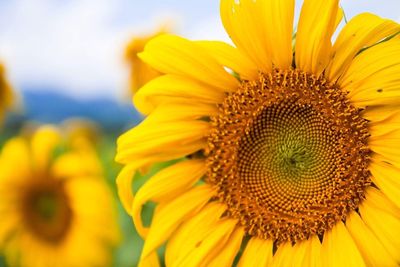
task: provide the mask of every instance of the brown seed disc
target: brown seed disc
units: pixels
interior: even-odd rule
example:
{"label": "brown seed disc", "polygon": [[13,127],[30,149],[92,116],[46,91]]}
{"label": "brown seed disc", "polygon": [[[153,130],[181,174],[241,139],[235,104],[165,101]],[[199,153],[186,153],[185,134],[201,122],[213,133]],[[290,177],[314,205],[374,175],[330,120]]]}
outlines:
{"label": "brown seed disc", "polygon": [[68,231],[71,225],[73,213],[70,207],[69,200],[66,194],[63,183],[49,178],[38,178],[34,183],[22,189],[21,207],[24,218],[24,222],[29,230],[37,237],[46,242],[56,243],[62,240]]}
{"label": "brown seed disc", "polygon": [[368,122],[360,116],[360,110],[354,107],[348,100],[345,93],[337,86],[328,84],[323,78],[318,78],[296,70],[290,71],[277,71],[269,75],[260,75],[259,81],[252,82],[244,81],[239,89],[228,96],[219,108],[219,114],[211,119],[213,128],[208,140],[207,160],[208,166],[207,182],[217,187],[219,200],[228,205],[228,215],[238,219],[249,235],[272,239],[279,244],[286,241],[295,242],[306,239],[311,235],[322,234],[340,220],[344,220],[349,212],[356,209],[363,198],[365,189],[371,183],[368,168],[370,151],[368,147]]}

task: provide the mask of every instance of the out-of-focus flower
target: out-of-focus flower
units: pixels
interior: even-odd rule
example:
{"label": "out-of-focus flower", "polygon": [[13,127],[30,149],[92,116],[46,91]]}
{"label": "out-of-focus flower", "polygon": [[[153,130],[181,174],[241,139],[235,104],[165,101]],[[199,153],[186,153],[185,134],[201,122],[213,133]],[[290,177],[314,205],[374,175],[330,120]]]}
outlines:
{"label": "out-of-focus flower", "polygon": [[161,73],[153,68],[149,65],[141,60],[137,55],[144,50],[146,43],[153,38],[159,35],[164,33],[169,32],[169,26],[162,26],[157,32],[148,35],[136,36],[130,41],[126,47],[125,52],[125,58],[130,67],[130,79],[129,84],[132,95],[136,93],[138,89],[146,83],[154,78],[158,77]]}
{"label": "out-of-focus flower", "polygon": [[[140,264],[154,264],[157,259],[156,250],[165,243],[165,261],[167,266],[231,266],[236,260],[240,266],[399,266],[400,257],[400,84],[400,24],[366,13],[360,14],[348,22],[332,46],[331,39],[342,17],[338,0],[305,0],[302,7],[294,50],[292,44],[295,0],[221,0],[221,15],[222,21],[235,46],[220,42],[207,41],[195,42],[173,35],[162,35],[148,42],[140,58],[165,74],[147,83],[134,97],[135,107],[148,116],[142,123],[119,138],[117,161],[126,165],[117,179],[120,197],[145,242]],[[133,196],[131,183],[134,172],[144,164],[182,159],[155,174]],[[150,227],[144,226],[141,215],[142,207],[147,202],[157,203]]]}
{"label": "out-of-focus flower", "polygon": [[6,143],[0,156],[0,211],[1,215],[0,230],[0,247],[3,251],[9,266],[35,267],[110,266],[112,248],[119,242],[119,232],[116,220],[116,213],[112,195],[104,179],[101,166],[95,154],[87,151],[65,146],[65,142],[56,129],[50,126],[44,126],[36,131],[30,138],[15,137]]}
{"label": "out-of-focus flower", "polygon": [[98,143],[101,136],[99,126],[94,122],[87,119],[77,118],[73,118],[67,120],[63,122],[61,127],[63,132],[66,136],[67,141],[72,145],[70,146],[76,146],[79,150],[86,142],[89,147],[95,147]]}
{"label": "out-of-focus flower", "polygon": [[6,71],[4,66],[0,62],[0,119],[1,121],[3,117],[6,110],[11,107],[12,104],[14,99],[11,86],[10,85],[6,78]]}

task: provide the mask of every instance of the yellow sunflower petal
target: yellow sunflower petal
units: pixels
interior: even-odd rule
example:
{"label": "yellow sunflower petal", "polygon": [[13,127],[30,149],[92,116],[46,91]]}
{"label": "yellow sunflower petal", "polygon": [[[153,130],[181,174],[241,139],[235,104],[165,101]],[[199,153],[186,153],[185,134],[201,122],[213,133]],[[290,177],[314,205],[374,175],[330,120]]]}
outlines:
{"label": "yellow sunflower petal", "polygon": [[142,127],[147,124],[152,123],[164,123],[168,121],[175,121],[194,120],[212,116],[216,115],[218,113],[218,109],[217,105],[208,104],[200,103],[194,103],[180,102],[176,101],[174,102],[167,102],[159,105],[146,119],[141,126]]}
{"label": "yellow sunflower petal", "polygon": [[164,153],[172,155],[183,153],[183,156],[194,152],[202,148],[204,144],[204,139],[210,129],[210,125],[208,122],[200,121],[168,121],[164,123],[148,124],[142,123],[144,127],[138,126],[122,135],[118,140],[118,148],[116,158],[117,161],[121,163],[127,163],[147,157],[152,157],[157,156],[162,158]]}
{"label": "yellow sunflower petal", "polygon": [[139,262],[138,267],[158,267],[160,266],[160,262],[159,261],[157,252],[153,252],[145,259],[141,259]]}
{"label": "yellow sunflower petal", "polygon": [[183,76],[168,74],[159,77],[151,81],[139,90],[134,97],[134,104],[137,109],[144,114],[148,114],[161,103],[176,100],[182,100],[189,103],[221,103],[225,95],[223,91],[214,87]]}
{"label": "yellow sunflower petal", "polygon": [[351,235],[364,259],[367,266],[396,266],[396,262],[390,255],[380,242],[371,231],[365,224],[360,217],[356,212],[352,212],[346,219],[346,227]]}
{"label": "yellow sunflower petal", "polygon": [[349,91],[348,98],[358,107],[372,106],[390,104],[395,104],[400,102],[400,78],[398,74],[400,71],[400,38],[394,38],[388,41],[383,42],[364,51],[353,60],[349,68],[338,82],[345,90]]}
{"label": "yellow sunflower petal", "polygon": [[373,122],[378,122],[384,120],[395,113],[399,112],[398,106],[394,105],[381,105],[377,106],[369,106],[365,108],[362,112],[362,117]]}
{"label": "yellow sunflower petal", "polygon": [[328,266],[336,267],[337,266],[352,266],[357,267],[366,266],[364,261],[354,241],[346,228],[342,222],[338,222],[331,230],[325,232],[322,245],[321,254],[323,262]]}
{"label": "yellow sunflower petal", "polygon": [[214,194],[213,190],[207,185],[199,186],[194,188],[170,202],[158,207],[158,212],[153,216],[152,223],[150,227],[142,253],[142,259],[144,259],[152,252],[169,238],[173,231],[178,228],[181,223],[194,213],[201,209],[209,200]]}
{"label": "yellow sunflower petal", "polygon": [[372,174],[372,180],[382,191],[390,200],[400,208],[400,178],[399,180],[400,174],[400,169],[390,164],[383,162],[373,160],[373,161],[370,165],[370,170]]}
{"label": "yellow sunflower petal", "polygon": [[300,243],[301,246],[305,246],[306,248],[306,252],[304,256],[303,262],[302,264],[298,263],[295,260],[295,264],[299,264],[296,266],[314,266],[316,267],[323,266],[324,262],[322,261],[321,254],[322,245],[318,237],[319,236],[314,236],[309,239],[309,242],[304,242]]}
{"label": "yellow sunflower petal", "polygon": [[[293,266],[293,257],[295,253],[293,252],[295,252],[294,248],[290,242],[286,242],[284,243],[278,247],[276,253],[274,254],[271,266],[275,267],[284,266]],[[292,255],[289,258],[288,255]]]}
{"label": "yellow sunflower petal", "polygon": [[242,79],[248,80],[252,80],[257,79],[258,75],[258,71],[256,67],[252,61],[245,55],[241,53],[238,49],[230,45],[223,42],[215,41],[199,41],[195,43],[197,43],[209,51],[209,53],[213,55],[221,65],[225,66],[239,74]]}
{"label": "yellow sunflower petal", "polygon": [[371,137],[369,141],[369,145],[372,151],[382,156],[389,162],[400,168],[400,147],[396,146],[400,141],[400,128],[399,130],[395,130],[380,136],[375,136]]}
{"label": "yellow sunflower petal", "polygon": [[269,53],[268,55],[264,25],[259,21],[264,19],[262,5],[261,1],[243,0],[239,1],[231,0],[220,0],[220,13],[222,21],[226,31],[236,46],[252,60],[256,65],[258,69],[267,73],[272,70],[272,63],[271,56]]}
{"label": "yellow sunflower petal", "polygon": [[69,152],[70,153],[65,153],[57,158],[54,162],[51,167],[51,172],[55,177],[64,179],[65,178],[77,176],[98,176],[102,174],[102,168],[96,156],[89,152],[85,153]]}
{"label": "yellow sunflower petal", "polygon": [[49,164],[51,159],[53,155],[53,151],[57,144],[59,144],[61,140],[61,136],[56,129],[50,126],[45,126],[41,128],[33,135],[31,144],[32,148],[32,154],[34,158],[36,166],[39,170],[45,170]]}
{"label": "yellow sunflower petal", "polygon": [[[273,258],[272,265],[277,267],[282,266],[302,267],[303,266],[319,266],[316,264],[310,264],[316,262],[320,259],[315,257],[315,249],[311,246],[315,246],[312,239],[296,243],[294,246],[287,242],[278,247],[277,251]],[[313,261],[310,261],[311,257],[314,257]],[[321,246],[318,239],[319,247]],[[317,251],[320,252],[320,249]],[[290,257],[287,256],[290,255]]]}
{"label": "yellow sunflower petal", "polygon": [[237,254],[241,246],[242,240],[244,236],[244,232],[243,228],[237,228],[232,234],[229,238],[229,240],[225,246],[218,254],[213,256],[211,260],[207,263],[207,266],[212,267],[228,266],[232,266],[232,265]]}
{"label": "yellow sunflower petal", "polygon": [[[382,119],[378,119],[371,121],[370,126],[369,133],[370,131],[371,136],[378,136],[386,134],[394,130],[399,129],[400,129],[400,112],[396,111],[398,112],[390,112],[387,116]],[[398,109],[398,107],[395,108]]]}
{"label": "yellow sunflower petal", "polygon": [[[132,182],[136,172],[139,168],[147,164],[149,160],[145,159],[140,161],[139,160],[135,161],[128,165],[124,166],[124,167],[117,176],[116,181],[118,192],[119,197],[125,210],[130,214],[132,213],[131,206],[132,208],[133,198],[134,198],[132,190]],[[143,229],[138,229],[138,233],[143,233],[146,231]]]}
{"label": "yellow sunflower petal", "polygon": [[164,73],[186,76],[212,86],[228,91],[232,91],[236,90],[238,86],[238,82],[233,76],[226,72],[220,64],[200,46],[195,43],[180,37],[166,34],[152,39],[146,46],[144,52],[140,53],[139,57],[144,61],[156,69]]}
{"label": "yellow sunflower petal", "polygon": [[400,25],[392,21],[384,19],[369,13],[363,13],[350,20],[343,29],[339,35],[333,47],[334,56],[327,71],[327,77],[332,82],[336,81],[347,69],[350,64],[359,51],[362,49],[373,45],[385,38],[390,36],[400,31]]}
{"label": "yellow sunflower petal", "polygon": [[263,14],[262,21],[262,26],[265,30],[266,40],[266,46],[267,52],[272,58],[272,62],[275,67],[285,70],[291,67],[293,58],[292,47],[293,25],[295,0],[267,0],[265,1],[257,1],[261,2]]}
{"label": "yellow sunflower petal", "polygon": [[207,257],[209,261],[210,260],[221,252],[227,242],[229,242],[229,239],[237,224],[237,220],[229,219],[225,219],[216,223],[216,224],[210,231],[206,238],[199,243],[190,253],[179,266],[208,266]]}
{"label": "yellow sunflower petal", "polygon": [[272,254],[273,248],[273,244],[272,240],[267,240],[256,237],[252,237],[247,244],[238,264],[238,267],[249,267],[268,266],[271,264],[273,255]]}
{"label": "yellow sunflower petal", "polygon": [[[140,235],[147,235],[147,229],[143,226],[141,214],[143,205],[150,200],[156,202],[167,201],[181,194],[188,189],[203,176],[206,170],[205,167],[205,162],[202,160],[189,160],[175,164],[160,171],[148,180],[138,191],[134,199],[131,191],[126,193],[128,196],[124,198],[128,204],[133,202],[131,213],[134,222]],[[126,188],[131,189],[131,180],[132,175],[128,175],[126,182],[130,184],[121,186],[121,190],[120,194],[121,196]]]}
{"label": "yellow sunflower petal", "polygon": [[332,49],[331,39],[335,29],[339,6],[338,5],[339,0],[330,0],[326,1],[314,0],[305,0],[301,11],[296,38],[295,57],[297,67],[306,72],[314,74],[318,76],[322,73],[327,66],[331,57]]}
{"label": "yellow sunflower petal", "polygon": [[32,174],[32,168],[30,156],[31,156],[28,144],[25,139],[17,137],[12,139],[5,143],[1,153],[1,162],[0,160],[2,176],[3,181],[8,177],[10,178],[6,179],[11,181],[16,179],[17,177],[25,179],[29,178]]}
{"label": "yellow sunflower petal", "polygon": [[200,242],[205,238],[210,230],[220,218],[226,210],[226,206],[224,204],[216,202],[212,202],[207,204],[204,208],[187,221],[182,224],[176,231],[168,242],[166,247],[165,260],[167,266],[173,266],[177,265],[184,260],[197,245]]}
{"label": "yellow sunflower petal", "polygon": [[374,234],[391,256],[397,263],[400,262],[400,253],[399,255],[400,247],[400,210],[376,189],[370,188],[366,193],[366,198],[359,207],[360,213],[362,218],[365,223]]}

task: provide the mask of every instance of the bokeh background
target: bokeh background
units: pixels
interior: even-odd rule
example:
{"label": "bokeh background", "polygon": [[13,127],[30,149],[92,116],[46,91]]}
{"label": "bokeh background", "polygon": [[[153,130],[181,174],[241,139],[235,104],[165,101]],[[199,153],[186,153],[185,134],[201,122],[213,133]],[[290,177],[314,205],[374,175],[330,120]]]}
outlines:
{"label": "bokeh background", "polygon": [[[6,67],[8,80],[16,91],[17,104],[8,115],[0,135],[0,145],[10,137],[16,135],[28,124],[59,124],[67,119],[82,118],[92,121],[102,129],[97,148],[106,172],[106,177],[118,203],[120,225],[123,239],[121,244],[114,254],[114,266],[135,266],[139,258],[142,242],[136,233],[130,219],[119,204],[115,186],[115,178],[120,168],[113,160],[115,152],[115,143],[118,136],[141,121],[142,117],[131,104],[131,92],[129,87],[130,67],[124,56],[126,46],[132,38],[150,35],[166,25],[169,31],[191,39],[214,39],[230,42],[219,20],[219,0],[183,1],[177,0],[5,0],[0,0],[0,60]],[[343,0],[342,6],[348,19],[361,12],[372,12],[381,16],[400,22],[400,0],[365,1]],[[134,187],[140,186],[151,174],[137,178]],[[302,2],[297,1],[297,15]],[[0,266],[5,266],[4,260],[0,257]],[[154,166],[153,171],[163,166]],[[150,206],[146,216],[150,216]]]}

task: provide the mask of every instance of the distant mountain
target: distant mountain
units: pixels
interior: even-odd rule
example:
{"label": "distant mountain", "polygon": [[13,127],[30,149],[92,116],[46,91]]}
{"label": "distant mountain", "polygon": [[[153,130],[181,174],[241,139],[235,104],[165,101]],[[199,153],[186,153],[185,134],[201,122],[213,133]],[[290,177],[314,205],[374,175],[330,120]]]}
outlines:
{"label": "distant mountain", "polygon": [[56,124],[73,117],[87,118],[101,125],[104,130],[112,132],[120,131],[137,124],[141,121],[142,117],[133,107],[129,102],[125,104],[119,103],[112,99],[102,98],[90,100],[79,100],[60,94],[49,91],[34,91],[32,90],[23,92],[23,114],[12,114],[8,119],[8,124],[14,125],[22,121],[37,121],[43,123],[52,123]]}

